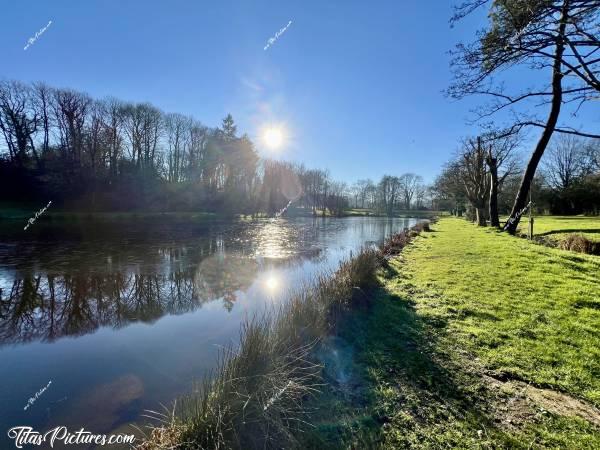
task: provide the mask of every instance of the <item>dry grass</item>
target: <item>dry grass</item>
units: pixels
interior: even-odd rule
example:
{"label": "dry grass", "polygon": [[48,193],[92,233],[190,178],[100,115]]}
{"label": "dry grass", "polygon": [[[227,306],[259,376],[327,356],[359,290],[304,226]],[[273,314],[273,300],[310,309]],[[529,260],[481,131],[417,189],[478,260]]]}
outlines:
{"label": "dry grass", "polygon": [[595,242],[589,239],[585,236],[581,234],[570,234],[561,240],[558,247],[564,250],[569,250],[587,254],[600,254],[600,243]]}
{"label": "dry grass", "polygon": [[386,258],[400,254],[405,247],[418,235],[422,232],[431,232],[430,224],[434,223],[438,220],[434,218],[428,221],[423,221],[418,223],[409,229],[407,228],[403,231],[395,234],[385,241],[381,247],[381,251]]}

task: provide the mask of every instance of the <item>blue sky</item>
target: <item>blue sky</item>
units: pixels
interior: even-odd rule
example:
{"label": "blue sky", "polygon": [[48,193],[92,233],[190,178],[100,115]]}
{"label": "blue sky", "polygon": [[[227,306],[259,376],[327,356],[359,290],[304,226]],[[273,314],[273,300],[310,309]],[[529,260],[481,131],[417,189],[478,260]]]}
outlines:
{"label": "blue sky", "polygon": [[[229,111],[237,122],[239,130],[255,138],[260,155],[302,162],[311,167],[329,168],[335,179],[352,180],[413,171],[431,181],[455,148],[459,137],[477,130],[464,124],[475,98],[455,103],[442,95],[451,78],[447,53],[458,40],[470,40],[483,14],[471,18],[452,30],[447,22],[452,12],[450,1],[397,0],[393,1],[273,1],[125,0],[29,1],[4,3],[0,17],[0,47],[3,57],[0,77],[28,81],[44,81],[54,87],[68,87],[87,92],[94,97],[114,96],[129,101],[150,102],[166,111],[193,115],[208,126],[216,126]],[[285,148],[276,153],[264,148],[257,136],[265,123],[284,123],[290,138]],[[52,25],[25,52],[22,47],[51,19]],[[263,50],[268,40],[291,20],[292,24],[268,50]]]}

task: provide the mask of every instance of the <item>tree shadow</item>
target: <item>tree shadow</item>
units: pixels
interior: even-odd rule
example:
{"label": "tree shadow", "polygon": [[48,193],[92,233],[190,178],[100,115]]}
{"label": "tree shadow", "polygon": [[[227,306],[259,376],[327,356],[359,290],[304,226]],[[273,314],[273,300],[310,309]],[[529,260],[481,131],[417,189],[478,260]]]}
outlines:
{"label": "tree shadow", "polygon": [[573,229],[563,229],[553,230],[541,233],[536,233],[536,236],[546,236],[555,234],[576,233],[580,233],[593,234],[600,233],[600,228],[584,229],[577,228]]}
{"label": "tree shadow", "polygon": [[[491,394],[485,389],[483,378],[465,363],[465,359],[442,342],[448,331],[448,322],[443,316],[420,313],[413,299],[398,296],[381,287],[371,291],[372,302],[367,311],[356,312],[345,319],[338,335],[354,349],[354,369],[359,375],[350,395],[346,392],[340,397],[335,385],[329,385],[328,402],[337,395],[337,410],[323,413],[317,426],[319,436],[305,448],[414,448],[416,443],[421,442],[433,447],[457,446],[473,439],[479,440],[494,437],[494,442],[502,442],[504,434],[497,426],[491,413]],[[385,275],[394,278],[402,275],[389,266]],[[486,436],[479,435],[476,430],[486,430]]]}

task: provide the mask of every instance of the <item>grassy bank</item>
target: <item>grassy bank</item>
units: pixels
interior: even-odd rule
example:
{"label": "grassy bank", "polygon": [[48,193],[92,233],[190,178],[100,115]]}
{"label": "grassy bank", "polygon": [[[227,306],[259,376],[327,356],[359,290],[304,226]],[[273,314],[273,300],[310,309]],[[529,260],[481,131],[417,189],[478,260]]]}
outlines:
{"label": "grassy bank", "polygon": [[344,382],[333,381],[318,404],[317,429],[306,437],[305,448],[548,448],[583,449],[600,448],[600,321],[600,257],[583,255],[537,245],[493,230],[477,228],[461,219],[441,219],[432,233],[424,233],[397,258],[393,259],[381,277],[382,287],[377,291],[369,313],[353,314],[340,328],[339,337],[351,351]]}

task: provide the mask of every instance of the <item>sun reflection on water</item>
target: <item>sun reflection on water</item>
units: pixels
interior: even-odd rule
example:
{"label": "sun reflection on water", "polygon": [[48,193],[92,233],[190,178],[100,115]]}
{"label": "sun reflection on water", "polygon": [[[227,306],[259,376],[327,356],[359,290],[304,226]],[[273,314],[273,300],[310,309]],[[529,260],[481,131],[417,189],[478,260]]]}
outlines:
{"label": "sun reflection on water", "polygon": [[289,226],[285,220],[278,219],[274,221],[266,223],[257,231],[256,240],[256,255],[265,258],[272,258],[277,259],[289,257],[296,253],[295,248],[291,244],[297,237],[297,233]]}
{"label": "sun reflection on water", "polygon": [[273,293],[278,290],[278,289],[280,285],[280,281],[277,275],[270,273],[272,274],[268,274],[266,279],[265,280],[264,284],[267,289],[270,293]]}

